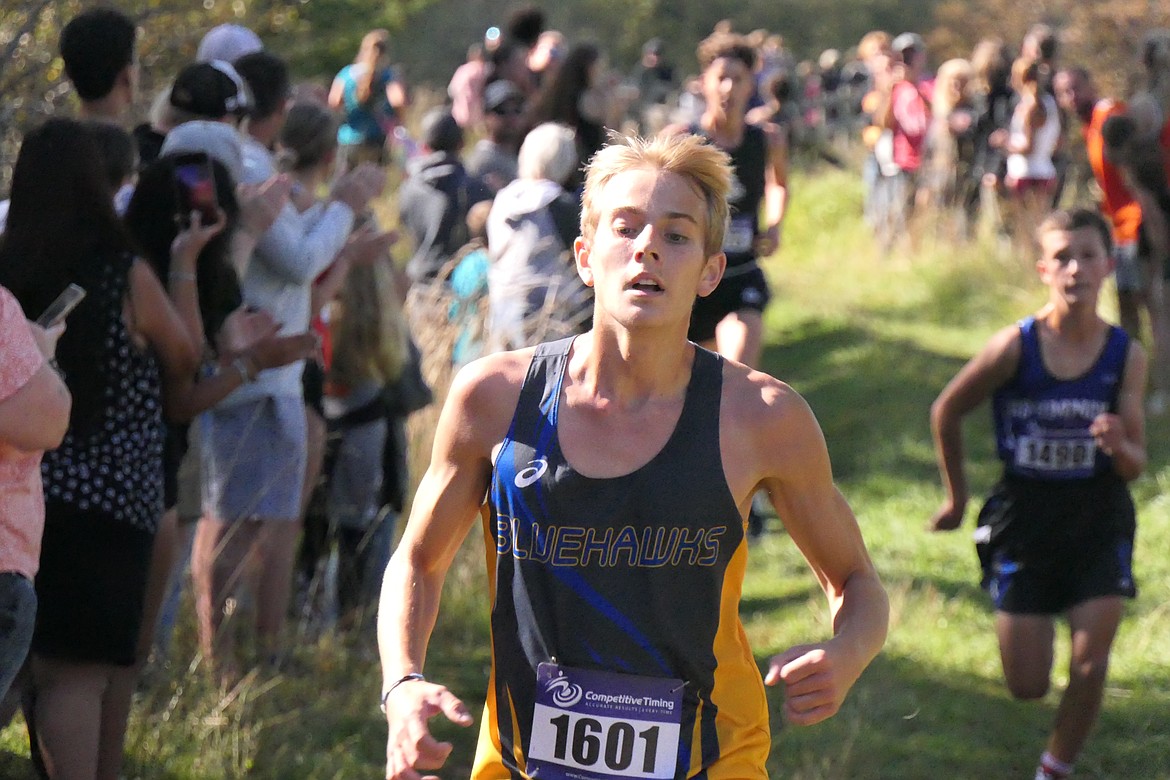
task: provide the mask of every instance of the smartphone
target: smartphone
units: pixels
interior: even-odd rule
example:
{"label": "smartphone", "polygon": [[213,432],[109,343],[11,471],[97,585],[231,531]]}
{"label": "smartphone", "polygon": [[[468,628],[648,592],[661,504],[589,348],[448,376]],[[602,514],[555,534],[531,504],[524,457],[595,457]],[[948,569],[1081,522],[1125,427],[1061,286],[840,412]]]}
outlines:
{"label": "smartphone", "polygon": [[42,313],[35,322],[40,326],[47,329],[63,321],[68,315],[86,296],[86,291],[78,285],[71,283]]}
{"label": "smartphone", "polygon": [[210,159],[205,153],[197,152],[178,155],[174,158],[174,181],[176,186],[178,217],[183,226],[189,225],[191,212],[197,211],[201,218],[201,224],[205,226],[215,223],[218,219],[218,204],[214,174]]}

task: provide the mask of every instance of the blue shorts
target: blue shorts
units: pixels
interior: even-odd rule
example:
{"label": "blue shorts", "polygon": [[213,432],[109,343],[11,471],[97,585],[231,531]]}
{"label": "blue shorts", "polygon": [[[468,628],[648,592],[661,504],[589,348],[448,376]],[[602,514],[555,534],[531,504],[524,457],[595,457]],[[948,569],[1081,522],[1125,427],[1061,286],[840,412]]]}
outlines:
{"label": "blue shorts", "polygon": [[307,428],[304,402],[298,397],[268,397],[257,400],[213,409],[200,417],[203,480],[202,503],[204,512],[226,522],[248,519],[281,520],[296,521],[300,514],[301,496],[307,460]]}
{"label": "blue shorts", "polygon": [[1115,261],[1115,281],[1118,290],[1122,292],[1140,292],[1144,290],[1145,286],[1142,273],[1142,264],[1138,255],[1138,247],[1136,242],[1114,244],[1113,257]]}

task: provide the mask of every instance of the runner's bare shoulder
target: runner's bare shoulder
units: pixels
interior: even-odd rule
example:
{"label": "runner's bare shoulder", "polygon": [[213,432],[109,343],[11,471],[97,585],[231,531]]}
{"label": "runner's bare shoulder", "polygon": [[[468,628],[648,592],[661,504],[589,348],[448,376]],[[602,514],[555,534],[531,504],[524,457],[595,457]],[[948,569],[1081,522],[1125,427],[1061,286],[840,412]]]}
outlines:
{"label": "runner's bare shoulder", "polygon": [[465,424],[479,428],[489,441],[497,441],[503,438],[512,419],[524,380],[532,360],[534,347],[520,350],[494,353],[475,360],[460,369],[451,383],[446,406],[453,406]]}
{"label": "runner's bare shoulder", "polygon": [[725,361],[723,396],[720,415],[721,428],[727,427],[720,439],[738,442],[744,456],[752,458],[754,467],[768,469],[763,460],[792,457],[799,458],[806,446],[824,447],[819,425],[805,399],[788,384],[768,374],[731,361]]}

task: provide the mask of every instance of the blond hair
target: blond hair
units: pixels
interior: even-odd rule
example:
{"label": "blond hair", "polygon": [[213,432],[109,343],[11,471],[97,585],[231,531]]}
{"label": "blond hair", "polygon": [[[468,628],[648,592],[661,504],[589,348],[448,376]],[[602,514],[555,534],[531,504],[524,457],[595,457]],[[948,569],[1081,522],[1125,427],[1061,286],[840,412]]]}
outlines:
{"label": "blond hair", "polygon": [[858,58],[864,61],[871,59],[879,55],[888,53],[891,43],[891,36],[887,32],[880,30],[875,30],[865,34],[861,39],[857,47],[857,52]]}
{"label": "blond hair", "polygon": [[365,105],[373,96],[372,92],[374,83],[377,76],[377,62],[388,49],[389,32],[384,29],[376,29],[366,33],[361,42],[354,63],[365,67],[357,78],[355,94],[358,102]]}
{"label": "blond hair", "polygon": [[660,134],[651,138],[632,136],[612,136],[610,144],[595,154],[587,168],[582,204],[581,235],[586,242],[592,241],[599,223],[602,207],[598,200],[606,184],[617,175],[636,169],[649,169],[678,174],[695,188],[707,204],[704,247],[705,256],[713,256],[721,251],[729,212],[727,199],[731,181],[730,157],[698,136],[686,134],[674,135]]}
{"label": "blond hair", "polygon": [[963,104],[968,96],[970,85],[975,77],[974,69],[969,61],[959,58],[946,60],[937,70],[933,95],[932,110],[936,117],[947,117],[957,107]]}
{"label": "blond hair", "polygon": [[329,379],[343,386],[352,388],[370,380],[387,385],[400,376],[407,357],[407,332],[391,267],[387,261],[378,262],[356,265],[350,269],[331,316],[334,338],[334,347]]}

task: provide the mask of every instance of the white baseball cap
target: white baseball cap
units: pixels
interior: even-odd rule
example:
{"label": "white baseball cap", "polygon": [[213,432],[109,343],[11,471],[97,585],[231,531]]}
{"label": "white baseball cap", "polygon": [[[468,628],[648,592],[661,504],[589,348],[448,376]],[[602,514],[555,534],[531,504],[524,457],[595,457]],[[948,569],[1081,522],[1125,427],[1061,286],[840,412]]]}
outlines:
{"label": "white baseball cap", "polygon": [[248,28],[237,24],[221,24],[208,31],[201,41],[197,50],[196,59],[203,62],[221,60],[230,63],[245,55],[263,50],[263,45],[258,35]]}

